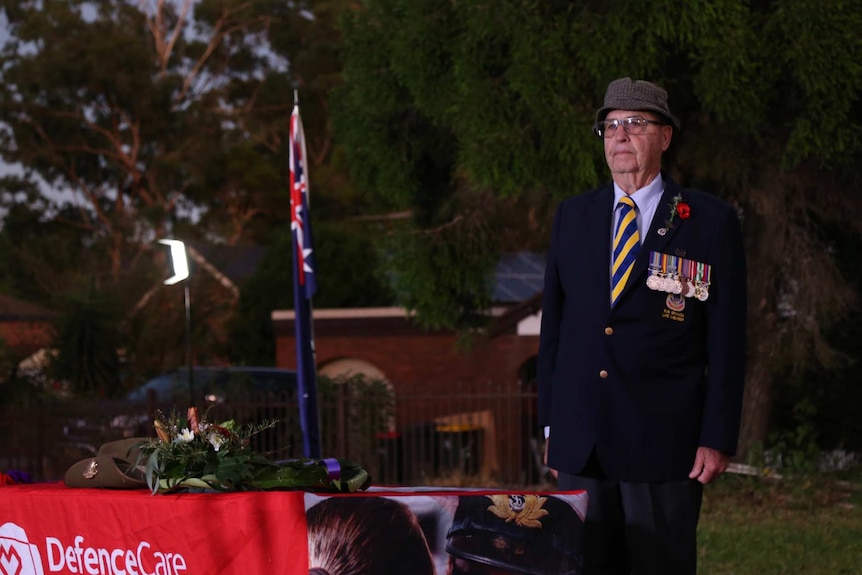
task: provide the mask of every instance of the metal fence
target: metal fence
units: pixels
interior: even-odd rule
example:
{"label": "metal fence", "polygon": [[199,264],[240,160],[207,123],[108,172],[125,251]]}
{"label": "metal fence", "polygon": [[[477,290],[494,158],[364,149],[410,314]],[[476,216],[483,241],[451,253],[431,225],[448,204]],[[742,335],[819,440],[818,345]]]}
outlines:
{"label": "metal fence", "polygon": [[[491,390],[485,393],[442,395],[430,392],[422,395],[404,395],[392,392],[386,385],[361,383],[356,385],[334,385],[323,389],[320,398],[321,445],[323,456],[347,459],[366,467],[376,485],[435,485],[505,487],[545,487],[550,479],[542,463],[543,441],[535,420],[535,394]],[[66,469],[78,460],[94,455],[102,443],[125,437],[154,435],[151,420],[157,409],[168,414],[173,406],[112,401],[69,400],[46,405],[0,408],[0,470],[18,469],[29,472],[37,480],[61,479]],[[297,403],[293,395],[246,396],[209,407],[208,418],[213,421],[233,419],[239,424],[278,420],[279,424],[254,437],[254,448],[278,460],[302,456],[302,436]]]}

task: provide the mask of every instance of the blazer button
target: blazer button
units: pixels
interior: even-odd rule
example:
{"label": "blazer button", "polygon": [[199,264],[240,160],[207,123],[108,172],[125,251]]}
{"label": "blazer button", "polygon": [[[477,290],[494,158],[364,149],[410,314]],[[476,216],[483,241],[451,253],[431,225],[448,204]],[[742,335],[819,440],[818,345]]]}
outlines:
{"label": "blazer button", "polygon": [[604,334],[609,336],[613,334],[614,332],[613,328],[609,326],[604,329]]}
{"label": "blazer button", "polygon": [[608,372],[605,370],[601,370],[599,373],[600,378],[605,379],[608,377]]}

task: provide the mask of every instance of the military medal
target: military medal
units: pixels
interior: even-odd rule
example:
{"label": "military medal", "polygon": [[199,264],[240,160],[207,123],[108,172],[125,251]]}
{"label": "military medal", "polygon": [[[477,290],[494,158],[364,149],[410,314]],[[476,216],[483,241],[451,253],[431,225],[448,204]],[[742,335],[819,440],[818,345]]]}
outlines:
{"label": "military medal", "polygon": [[690,281],[686,281],[688,282],[685,282],[683,295],[688,298],[693,297],[694,297],[695,293],[695,287]]}
{"label": "military medal", "polygon": [[653,251],[650,254],[649,275],[646,281],[647,287],[652,290],[659,290],[660,283],[660,278],[659,276],[661,272],[660,267],[660,263],[661,253]]}
{"label": "military medal", "polygon": [[695,264],[694,260],[683,260],[683,268],[685,271],[685,277],[682,288],[682,294],[686,297],[694,297],[694,282]]}
{"label": "military medal", "polygon": [[669,294],[666,299],[666,304],[667,308],[671,310],[676,312],[680,312],[684,310],[685,306],[685,298],[678,294]]}
{"label": "military medal", "polygon": [[[709,288],[711,281],[711,265],[687,259],[679,255],[672,255],[651,251],[649,262],[649,274],[646,280],[646,285],[650,290],[665,292],[680,298],[695,298],[701,301],[706,301],[709,296]],[[673,303],[676,308],[680,305],[678,299],[674,298]],[[669,309],[675,309],[671,305],[667,305]],[[677,253],[686,253],[677,249]]]}
{"label": "military medal", "polygon": [[681,294],[683,289],[682,283],[680,280],[679,266],[680,268],[681,259],[676,256],[668,256],[669,269],[668,270],[669,279],[668,286],[668,292],[672,294]]}
{"label": "military medal", "polygon": [[662,254],[663,267],[663,278],[662,291],[668,293],[672,293],[673,285],[672,273],[671,264],[671,258],[674,257],[667,254]]}
{"label": "military medal", "polygon": [[697,268],[695,284],[695,297],[701,301],[705,301],[708,299],[709,295],[708,289],[711,281],[711,266],[707,264],[697,263],[696,268]]}

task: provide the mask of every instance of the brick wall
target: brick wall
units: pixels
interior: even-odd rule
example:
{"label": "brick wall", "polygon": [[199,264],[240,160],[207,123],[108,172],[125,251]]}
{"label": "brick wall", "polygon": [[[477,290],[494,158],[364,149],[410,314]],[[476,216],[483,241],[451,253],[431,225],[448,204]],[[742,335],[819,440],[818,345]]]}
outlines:
{"label": "brick wall", "polygon": [[[483,476],[496,479],[522,477],[530,473],[532,455],[529,441],[536,433],[535,386],[527,387],[521,380],[532,375],[539,344],[539,335],[516,335],[516,325],[491,337],[478,335],[467,346],[452,332],[429,332],[419,329],[403,316],[385,315],[392,310],[381,310],[381,316],[342,317],[334,310],[315,311],[314,324],[317,366],[319,371],[340,360],[357,360],[375,367],[392,386],[398,399],[396,428],[404,441],[405,465],[409,468],[410,456],[415,461],[423,447],[410,436],[430,425],[481,429],[481,471]],[[292,311],[274,314],[277,367],[292,369],[296,367],[296,344]],[[415,473],[417,469],[406,469],[405,474]]]}
{"label": "brick wall", "polygon": [[[315,320],[315,338],[317,366],[321,369],[331,362],[348,358],[361,360],[376,366],[398,391],[408,394],[421,393],[431,391],[439,393],[481,393],[490,385],[511,390],[517,390],[522,367],[538,353],[538,336],[520,336],[512,332],[489,339],[477,336],[469,346],[461,345],[454,333],[430,333],[419,330],[395,330],[390,334],[381,333],[370,324],[366,334],[356,333],[342,335],[319,320]],[[276,366],[284,368],[296,368],[296,343],[292,321],[276,321]]]}

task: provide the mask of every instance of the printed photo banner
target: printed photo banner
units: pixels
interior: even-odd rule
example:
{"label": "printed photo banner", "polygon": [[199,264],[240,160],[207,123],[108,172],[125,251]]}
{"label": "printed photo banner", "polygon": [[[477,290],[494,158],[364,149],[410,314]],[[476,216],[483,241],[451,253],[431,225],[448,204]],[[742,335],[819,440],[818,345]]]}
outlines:
{"label": "printed photo banner", "polygon": [[587,507],[587,497],[585,492],[530,493],[490,490],[450,490],[409,488],[396,490],[372,490],[366,497],[305,494],[308,533],[309,571],[310,575],[324,575],[344,572],[346,565],[363,566],[356,572],[378,575],[404,574],[406,564],[414,575],[454,575],[492,572],[531,575],[575,575],[581,573],[583,525]]}
{"label": "printed photo banner", "polygon": [[362,566],[358,572],[373,575],[402,574],[407,564],[416,575],[453,575],[482,572],[482,566],[528,575],[580,573],[582,528],[587,502],[585,493],[516,493],[488,490],[455,490],[420,488],[373,490],[358,494],[324,496],[298,491],[153,495],[146,489],[71,489],[60,483],[0,486],[0,575],[209,575],[213,573],[252,575],[322,575],[340,573],[345,560]]}

